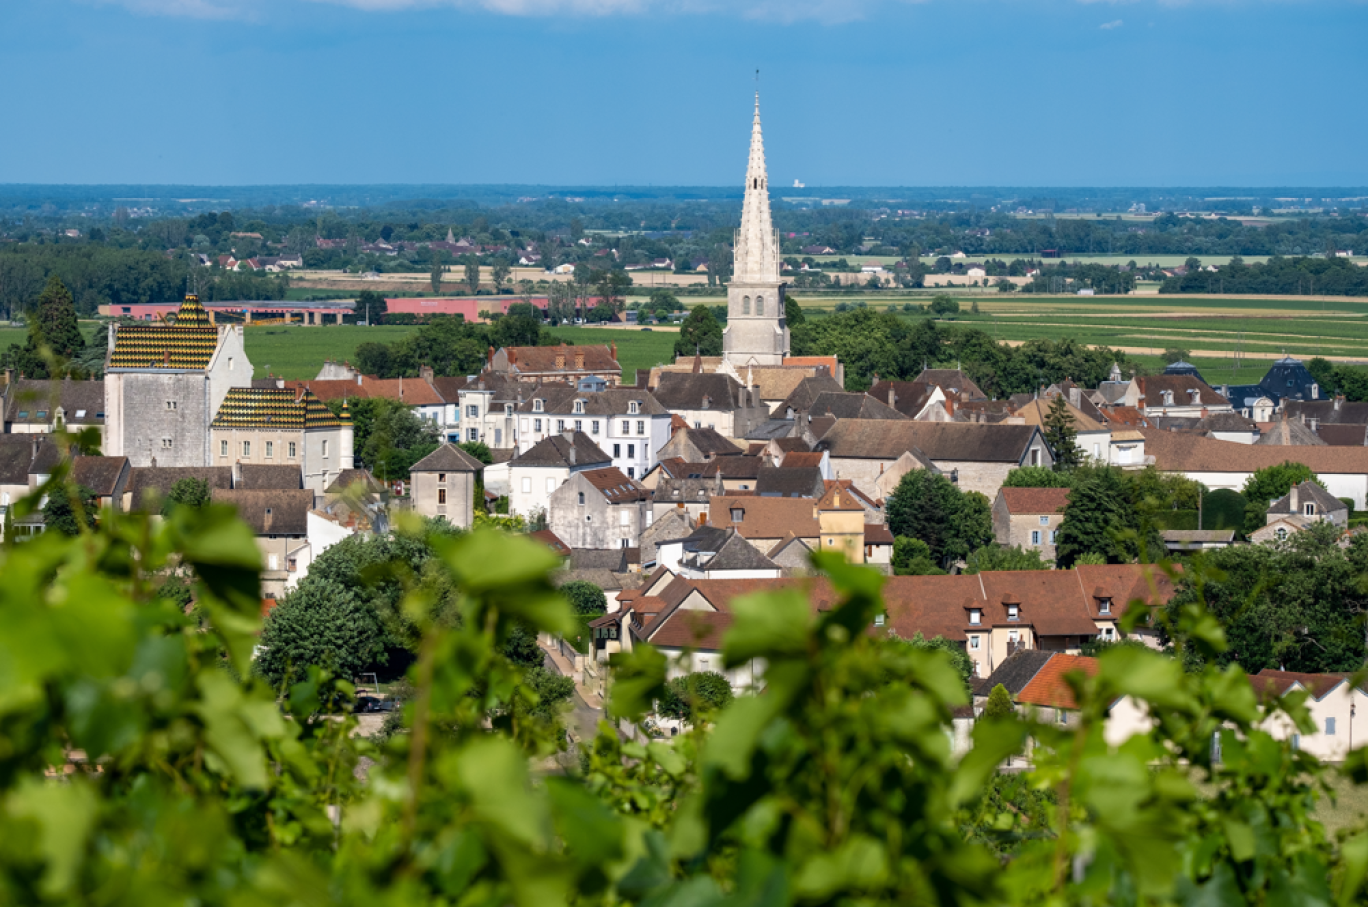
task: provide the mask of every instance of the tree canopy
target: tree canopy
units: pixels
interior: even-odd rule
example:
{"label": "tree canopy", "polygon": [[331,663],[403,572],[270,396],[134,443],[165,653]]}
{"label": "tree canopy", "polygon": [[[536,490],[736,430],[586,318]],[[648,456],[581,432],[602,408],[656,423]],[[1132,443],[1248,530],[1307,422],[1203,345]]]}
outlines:
{"label": "tree canopy", "polygon": [[679,335],[675,342],[674,351],[676,356],[692,356],[697,353],[706,356],[720,356],[723,350],[723,334],[721,325],[714,316],[710,308],[704,305],[696,305],[681,325]]}
{"label": "tree canopy", "polygon": [[924,542],[929,550],[931,559],[942,566],[968,555],[992,540],[991,506],[983,495],[975,492],[962,493],[946,476],[926,470],[913,470],[905,474],[885,505],[889,527],[895,537],[903,536]]}

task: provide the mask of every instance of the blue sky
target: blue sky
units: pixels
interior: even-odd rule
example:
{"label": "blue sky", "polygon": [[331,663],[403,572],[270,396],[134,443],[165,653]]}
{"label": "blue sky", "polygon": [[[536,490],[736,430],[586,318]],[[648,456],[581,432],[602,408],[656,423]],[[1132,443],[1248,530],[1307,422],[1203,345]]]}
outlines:
{"label": "blue sky", "polygon": [[1361,0],[540,0],[5,0],[0,5],[0,80],[7,87],[0,111],[0,183],[473,183],[725,185],[742,181],[754,71],[758,66],[773,185],[905,185],[1154,186],[1367,185],[1368,3]]}

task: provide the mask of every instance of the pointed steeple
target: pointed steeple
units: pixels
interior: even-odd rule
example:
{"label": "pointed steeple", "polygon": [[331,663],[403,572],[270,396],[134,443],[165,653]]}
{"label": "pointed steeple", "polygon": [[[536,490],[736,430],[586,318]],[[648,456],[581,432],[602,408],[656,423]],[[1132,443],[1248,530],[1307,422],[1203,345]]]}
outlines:
{"label": "pointed steeple", "polygon": [[779,283],[779,243],[773,227],[769,203],[767,174],[759,106],[759,95],[757,91],[755,101],[755,107],[741,223],[735,241],[733,280],[739,283]]}

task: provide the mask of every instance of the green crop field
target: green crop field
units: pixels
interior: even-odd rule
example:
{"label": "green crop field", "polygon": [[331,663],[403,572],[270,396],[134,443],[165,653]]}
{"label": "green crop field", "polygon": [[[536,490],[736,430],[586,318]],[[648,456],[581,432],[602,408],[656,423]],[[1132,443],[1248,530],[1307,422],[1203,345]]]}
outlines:
{"label": "green crop field", "polygon": [[258,377],[265,377],[268,373],[289,379],[314,378],[326,360],[342,361],[351,359],[360,343],[369,341],[391,343],[416,330],[413,326],[371,327],[347,325],[306,326],[263,325],[246,327],[246,351]]}
{"label": "green crop field", "polygon": [[[325,360],[343,361],[353,358],[357,347],[367,341],[391,343],[417,330],[411,326],[384,326],[370,327],[346,325],[306,326],[263,325],[248,327],[246,331],[246,350],[258,378],[268,373],[289,379],[314,378]],[[634,376],[634,369],[644,369],[672,360],[676,332],[607,329],[580,327],[559,327],[551,330],[553,334],[575,344],[618,344],[620,361],[629,379]],[[6,329],[0,329],[0,346],[5,343]],[[23,342],[23,332],[16,330],[17,342]]]}
{"label": "green crop field", "polygon": [[656,365],[674,361],[673,348],[679,332],[656,329],[650,331],[596,328],[571,326],[552,328],[551,333],[577,345],[606,345],[616,342],[618,346],[618,359],[623,368],[624,375],[628,381],[634,380],[636,369],[648,369]]}

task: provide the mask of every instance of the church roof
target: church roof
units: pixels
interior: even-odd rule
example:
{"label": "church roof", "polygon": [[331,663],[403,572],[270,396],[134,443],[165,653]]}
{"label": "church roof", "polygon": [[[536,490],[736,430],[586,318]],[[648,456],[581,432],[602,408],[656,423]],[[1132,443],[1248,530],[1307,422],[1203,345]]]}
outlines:
{"label": "church roof", "polygon": [[769,200],[767,174],[759,107],[758,91],[756,95],[741,224],[736,236],[733,274],[733,282],[740,284],[777,284],[779,280],[780,263],[777,237],[773,227]]}
{"label": "church roof", "polygon": [[208,367],[218,343],[218,330],[210,323],[208,315],[196,295],[187,295],[172,324],[123,325],[116,328],[115,341],[109,364],[109,368],[155,368],[189,370],[202,370]]}

